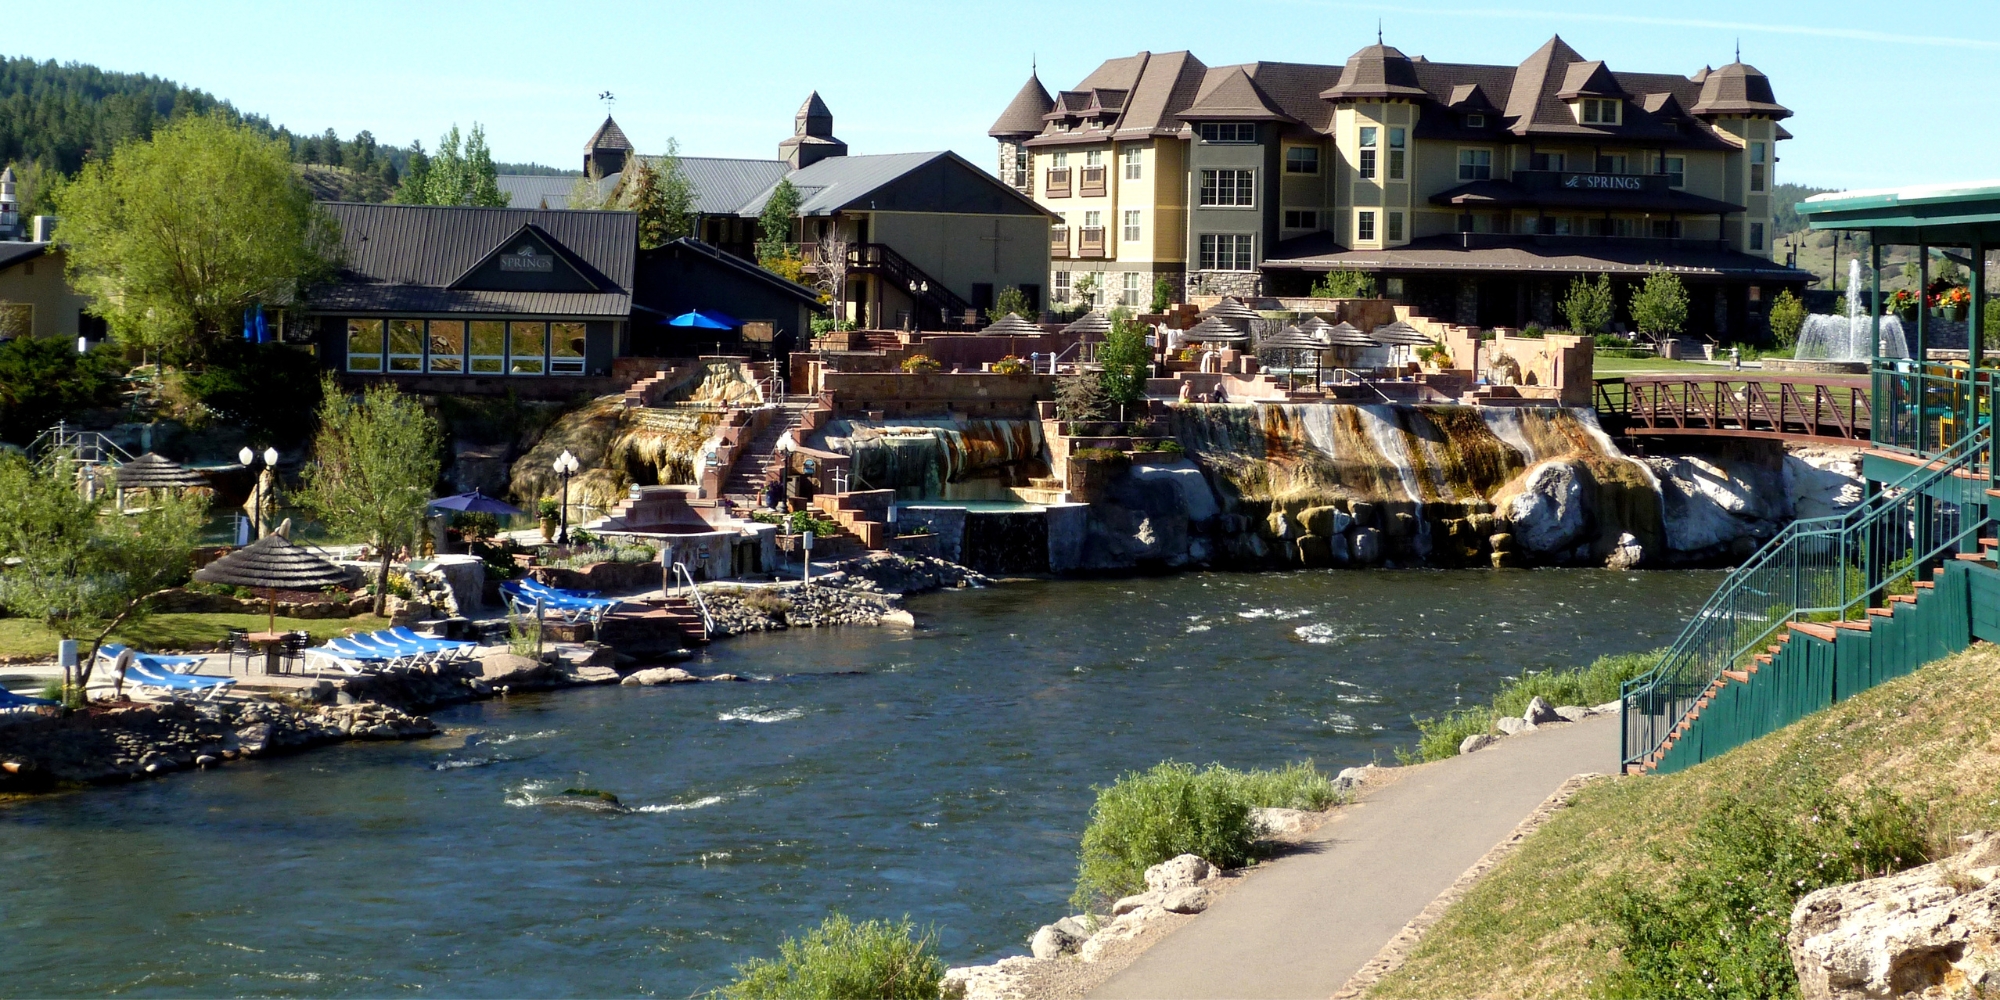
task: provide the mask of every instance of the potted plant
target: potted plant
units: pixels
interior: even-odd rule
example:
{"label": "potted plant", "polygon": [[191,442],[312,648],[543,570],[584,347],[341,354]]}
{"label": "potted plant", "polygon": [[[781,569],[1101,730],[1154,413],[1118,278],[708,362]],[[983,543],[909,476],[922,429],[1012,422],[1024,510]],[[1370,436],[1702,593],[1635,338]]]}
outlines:
{"label": "potted plant", "polygon": [[905,373],[920,374],[934,373],[942,369],[941,363],[927,355],[919,353],[912,355],[904,360],[900,367]]}
{"label": "potted plant", "polygon": [[561,517],[561,505],[553,498],[543,498],[538,502],[537,513],[541,534],[545,542],[552,541],[557,533]]}
{"label": "potted plant", "polygon": [[1008,355],[992,365],[991,369],[992,373],[1006,375],[1028,374],[1028,365],[1026,361],[1018,356]]}

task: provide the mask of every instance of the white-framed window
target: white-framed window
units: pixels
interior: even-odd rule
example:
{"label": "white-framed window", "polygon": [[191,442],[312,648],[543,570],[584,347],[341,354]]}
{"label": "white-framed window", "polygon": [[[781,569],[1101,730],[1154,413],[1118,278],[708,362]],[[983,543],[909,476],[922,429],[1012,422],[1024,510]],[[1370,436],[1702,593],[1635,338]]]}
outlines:
{"label": "white-framed window", "polygon": [[1529,161],[1531,170],[1560,172],[1566,170],[1566,154],[1562,152],[1546,152],[1538,151],[1530,154]]}
{"label": "white-framed window", "polygon": [[1253,250],[1253,237],[1249,235],[1217,234],[1204,234],[1198,237],[1199,267],[1204,270],[1247,271],[1254,269]]}
{"label": "white-framed window", "polygon": [[1304,210],[1286,209],[1283,214],[1283,229],[1312,230],[1318,228],[1318,211],[1309,209]]}
{"label": "white-framed window", "polygon": [[1464,122],[1465,127],[1470,128],[1484,128],[1486,123],[1484,114],[1479,113],[1465,115]]}
{"label": "white-framed window", "polygon": [[546,370],[548,330],[546,322],[534,321],[530,322],[510,321],[508,325],[508,373],[542,375]]}
{"label": "white-framed window", "polygon": [[350,319],[347,324],[347,370],[353,372],[380,372],[384,370],[384,351],[385,321],[378,319]]}
{"label": "white-framed window", "polygon": [[1254,207],[1254,171],[1233,169],[1203,169],[1201,173],[1199,204],[1203,207]]}
{"label": "white-framed window", "polygon": [[1582,123],[1589,124],[1615,125],[1620,124],[1622,101],[1617,99],[1585,98],[1577,102],[1579,119]]}
{"label": "white-framed window", "polygon": [[1663,172],[1667,177],[1670,188],[1679,189],[1685,187],[1685,157],[1677,156],[1669,156],[1662,159]]}
{"label": "white-framed window", "polygon": [[1751,142],[1749,146],[1750,170],[1750,191],[1761,192],[1766,190],[1768,181],[1767,166],[1768,146],[1762,142]]}
{"label": "white-framed window", "polygon": [[496,320],[473,320],[468,325],[469,363],[468,371],[473,374],[504,374],[506,370],[506,323]]}
{"label": "white-framed window", "polygon": [[1051,166],[1055,168],[1063,168],[1068,166],[1068,153],[1065,151],[1058,151],[1051,154]]}
{"label": "white-framed window", "polygon": [[1376,212],[1372,210],[1362,210],[1356,213],[1356,242],[1373,242],[1376,238]]}
{"label": "white-framed window", "polygon": [[1458,152],[1458,180],[1463,181],[1487,180],[1492,178],[1492,150],[1488,148],[1461,148]]}
{"label": "white-framed window", "polygon": [[1388,166],[1387,175],[1389,180],[1400,180],[1406,177],[1407,129],[1400,127],[1389,127],[1388,132]]}
{"label": "white-framed window", "polygon": [[1031,170],[1031,153],[1023,148],[1017,148],[1014,153],[1014,167],[1017,177],[1025,177],[1029,175]]}
{"label": "white-framed window", "polygon": [[418,372],[422,370],[425,345],[425,325],[423,320],[405,319],[390,319],[388,327],[388,370],[398,372]]}
{"label": "white-framed window", "polygon": [[1137,307],[1143,304],[1141,297],[1143,293],[1141,282],[1142,276],[1139,272],[1128,271],[1123,273],[1122,286],[1121,304],[1130,307]]}
{"label": "white-framed window", "polygon": [[1765,248],[1765,225],[1761,223],[1751,223],[1749,227],[1749,250],[1760,251]]}
{"label": "white-framed window", "polygon": [[1256,139],[1256,132],[1254,123],[1205,123],[1198,126],[1197,132],[1202,141],[1209,143],[1254,143]]}
{"label": "white-framed window", "polygon": [[579,322],[554,322],[550,324],[549,349],[549,373],[553,375],[585,375],[586,324]]}
{"label": "white-framed window", "polygon": [[1288,146],[1285,151],[1285,169],[1288,174],[1297,174],[1314,175],[1319,173],[1319,148],[1310,146]]}
{"label": "white-framed window", "polygon": [[1141,210],[1129,209],[1123,211],[1121,237],[1123,242],[1138,242],[1141,238]]}
{"label": "white-framed window", "polygon": [[1401,242],[1404,238],[1404,213],[1396,211],[1387,212],[1387,241],[1392,242]]}
{"label": "white-framed window", "polygon": [[1093,228],[1101,228],[1102,224],[1102,212],[1098,210],[1087,210],[1084,214],[1084,227],[1088,229]]}
{"label": "white-framed window", "polygon": [[1377,173],[1377,148],[1379,129],[1373,126],[1361,126],[1359,130],[1359,163],[1357,173],[1358,178],[1371,180],[1375,178]]}
{"label": "white-framed window", "polygon": [[1071,301],[1072,297],[1072,275],[1070,271],[1064,270],[1057,270],[1052,272],[1051,281],[1054,302],[1063,303]]}
{"label": "white-framed window", "polygon": [[1142,174],[1142,148],[1134,146],[1123,150],[1123,178],[1129,180],[1141,179]]}
{"label": "white-framed window", "polygon": [[1101,166],[1103,162],[1103,151],[1099,150],[1090,150],[1085,152],[1085,166]]}

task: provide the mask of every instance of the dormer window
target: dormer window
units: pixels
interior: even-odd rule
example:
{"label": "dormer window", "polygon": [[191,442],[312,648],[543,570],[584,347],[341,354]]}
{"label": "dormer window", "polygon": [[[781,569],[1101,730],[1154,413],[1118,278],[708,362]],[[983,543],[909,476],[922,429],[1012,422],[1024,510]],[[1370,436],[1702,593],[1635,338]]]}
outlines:
{"label": "dormer window", "polygon": [[1464,121],[1465,127],[1475,129],[1481,128],[1485,127],[1486,122],[1484,114],[1474,113],[1465,116]]}
{"label": "dormer window", "polygon": [[1588,124],[1619,125],[1621,117],[1622,101],[1615,99],[1583,98],[1576,103],[1580,122]]}

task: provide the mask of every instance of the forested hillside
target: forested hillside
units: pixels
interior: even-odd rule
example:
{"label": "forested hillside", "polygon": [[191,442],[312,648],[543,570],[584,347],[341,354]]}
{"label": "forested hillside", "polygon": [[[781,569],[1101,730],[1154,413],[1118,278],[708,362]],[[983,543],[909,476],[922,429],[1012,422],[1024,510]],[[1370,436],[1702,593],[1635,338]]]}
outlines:
{"label": "forested hillside", "polygon": [[[293,160],[307,166],[304,177],[317,196],[347,200],[387,200],[418,145],[384,145],[367,130],[345,140],[329,128],[319,133],[295,132],[260,115],[244,113],[214,95],[147,74],[109,72],[90,65],[0,57],[0,164],[15,164],[18,173],[75,172],[88,156],[103,155],[128,137],[149,138],[157,124],[182,115],[218,109],[291,146]],[[534,164],[497,164],[501,172],[570,173]],[[29,184],[34,188],[46,191],[46,184]],[[45,206],[29,204],[30,212]]]}

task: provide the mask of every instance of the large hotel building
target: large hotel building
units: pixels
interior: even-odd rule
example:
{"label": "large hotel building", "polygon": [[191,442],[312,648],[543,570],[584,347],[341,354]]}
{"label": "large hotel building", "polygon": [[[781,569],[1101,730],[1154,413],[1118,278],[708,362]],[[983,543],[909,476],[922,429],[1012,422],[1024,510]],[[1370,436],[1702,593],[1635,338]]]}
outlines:
{"label": "large hotel building", "polygon": [[1689,75],[1616,72],[1553,38],[1518,66],[1433,63],[1379,43],[1362,49],[1340,66],[1260,62],[1208,68],[1188,51],[1108,59],[1073,88],[1051,96],[1033,76],[989,130],[1000,146],[1000,177],[1062,218],[1052,232],[1051,302],[1093,285],[1097,302],[1144,306],[1161,276],[1180,294],[1305,294],[1318,275],[1335,270],[1371,272],[1381,291],[1441,318],[1484,326],[1551,324],[1570,277],[1608,273],[1621,282],[1638,280],[1650,266],[1673,267],[1691,288],[1690,332],[1741,336],[1762,329],[1764,306],[1780,287],[1803,285],[1810,275],[1772,262],[1771,193],[1787,109],[1777,103],[1767,77],[1741,61]]}

